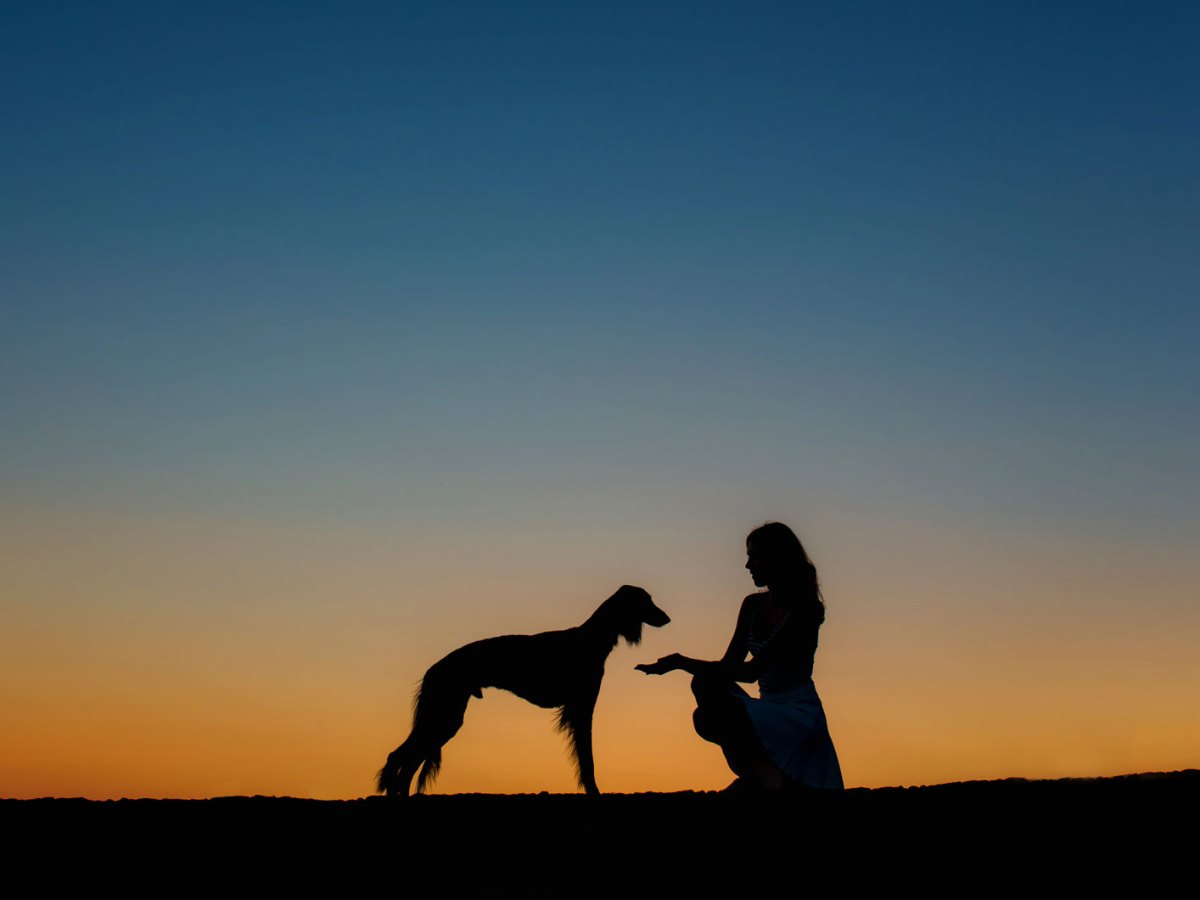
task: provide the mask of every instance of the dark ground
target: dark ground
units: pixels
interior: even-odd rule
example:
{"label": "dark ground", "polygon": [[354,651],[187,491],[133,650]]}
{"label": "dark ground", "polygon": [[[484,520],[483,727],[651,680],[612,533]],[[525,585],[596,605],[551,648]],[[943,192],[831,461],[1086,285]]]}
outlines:
{"label": "dark ground", "polygon": [[171,893],[190,887],[235,891],[293,889],[384,890],[392,897],[444,896],[459,893],[542,895],[674,896],[677,891],[769,896],[906,888],[946,895],[1000,890],[1033,893],[1129,888],[1142,897],[1168,891],[1178,877],[1194,889],[1200,802],[1200,770],[1053,782],[1016,780],[779,796],[696,793],[617,795],[432,795],[397,802],[379,798],[340,802],[279,798],[93,801],[69,799],[0,801],[0,829],[10,877],[25,870],[46,887],[112,887],[136,893]]}

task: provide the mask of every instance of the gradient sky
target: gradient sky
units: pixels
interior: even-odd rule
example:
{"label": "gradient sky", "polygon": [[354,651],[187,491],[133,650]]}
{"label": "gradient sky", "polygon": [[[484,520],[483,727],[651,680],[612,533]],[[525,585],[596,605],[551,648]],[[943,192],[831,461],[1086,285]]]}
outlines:
{"label": "gradient sky", "polygon": [[[792,524],[817,562],[829,606],[815,673],[849,786],[1103,774],[1200,766],[1200,415],[1200,253],[1200,9],[1191,3],[66,3],[7,2],[0,11],[0,645],[0,796],[365,795],[385,754],[407,734],[410,691],[431,662],[469,639],[577,625],[622,582],[644,585],[675,621],[639,648],[614,650],[596,717],[597,777],[602,790],[713,789],[731,780],[717,749],[693,735],[686,676],[645,677],[631,667],[669,652],[719,656],[748,581],[743,536],[767,518]],[[574,790],[551,714],[490,691],[447,750],[439,791]]]}

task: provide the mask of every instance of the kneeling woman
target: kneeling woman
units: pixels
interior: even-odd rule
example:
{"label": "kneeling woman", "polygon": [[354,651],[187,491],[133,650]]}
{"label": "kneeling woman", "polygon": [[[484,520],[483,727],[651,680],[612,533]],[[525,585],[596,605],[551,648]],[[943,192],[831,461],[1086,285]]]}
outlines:
{"label": "kneeling woman", "polygon": [[[698,705],[693,718],[699,736],[720,746],[730,766],[744,786],[776,789],[794,785],[841,790],[842,776],[821,703],[811,679],[818,634],[825,612],[816,571],[799,539],[785,524],[771,522],[754,530],[747,538],[747,568],[756,586],[767,589],[744,598],[732,640],[722,659],[713,663],[673,654],[635,668],[656,676],[680,669],[693,675],[692,688]],[[736,682],[758,682],[760,698],[752,698]]]}

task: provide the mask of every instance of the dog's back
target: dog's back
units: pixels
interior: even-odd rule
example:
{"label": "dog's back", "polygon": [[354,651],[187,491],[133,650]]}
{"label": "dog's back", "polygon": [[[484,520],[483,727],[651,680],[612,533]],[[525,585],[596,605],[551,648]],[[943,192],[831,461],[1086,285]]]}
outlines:
{"label": "dog's back", "polygon": [[587,648],[578,628],[527,635],[505,635],[474,642],[456,650],[430,668],[424,682],[461,690],[478,697],[484,687],[506,690],[542,708],[555,708],[568,703],[584,683],[598,682],[602,676],[606,653],[598,654],[594,648]]}

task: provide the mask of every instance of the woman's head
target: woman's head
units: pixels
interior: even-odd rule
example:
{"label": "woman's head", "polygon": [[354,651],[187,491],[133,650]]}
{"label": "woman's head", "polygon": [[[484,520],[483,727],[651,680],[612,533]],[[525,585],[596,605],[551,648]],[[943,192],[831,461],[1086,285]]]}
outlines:
{"label": "woman's head", "polygon": [[801,542],[789,527],[779,522],[769,522],[753,530],[747,537],[747,567],[757,587],[775,587],[786,593],[798,592],[803,599],[823,603],[815,567],[809,558]]}

